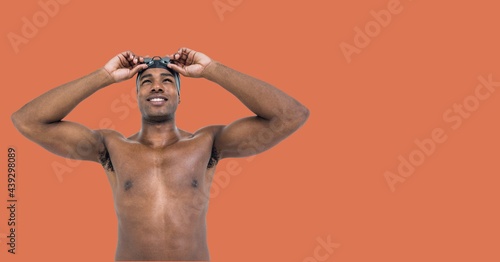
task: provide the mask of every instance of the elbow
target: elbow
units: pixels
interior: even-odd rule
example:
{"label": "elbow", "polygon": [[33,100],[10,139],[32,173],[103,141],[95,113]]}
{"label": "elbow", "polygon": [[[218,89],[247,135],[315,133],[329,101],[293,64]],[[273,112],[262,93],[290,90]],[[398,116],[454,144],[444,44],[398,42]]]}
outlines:
{"label": "elbow", "polygon": [[18,110],[11,115],[11,120],[14,126],[19,132],[25,136],[27,136],[30,132],[30,128],[28,124],[19,112]]}
{"label": "elbow", "polygon": [[306,122],[309,117],[310,113],[309,109],[307,107],[303,106],[302,107],[299,114],[301,121],[302,121],[301,124],[302,125]]}
{"label": "elbow", "polygon": [[297,128],[298,128],[305,124],[305,123],[309,117],[310,113],[309,109],[306,107],[302,105],[300,105],[297,109],[295,115],[294,113],[297,123]]}
{"label": "elbow", "polygon": [[13,124],[16,128],[17,129],[19,130],[21,125],[22,125],[22,122],[20,118],[19,113],[17,110],[16,112],[14,112],[11,116],[11,120]]}
{"label": "elbow", "polygon": [[302,105],[298,105],[288,112],[284,119],[286,119],[285,126],[286,126],[285,130],[288,130],[284,132],[290,134],[291,134],[303,126],[309,117],[310,113],[309,109]]}

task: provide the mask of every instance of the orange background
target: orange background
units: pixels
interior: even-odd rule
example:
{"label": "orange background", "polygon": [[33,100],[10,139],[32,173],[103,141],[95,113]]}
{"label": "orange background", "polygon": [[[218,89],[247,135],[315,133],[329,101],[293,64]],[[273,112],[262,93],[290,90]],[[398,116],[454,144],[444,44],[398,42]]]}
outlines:
{"label": "orange background", "polygon": [[[0,237],[0,261],[113,261],[116,246],[117,228],[110,188],[101,167],[94,163],[75,163],[53,155],[21,136],[10,123],[10,114],[35,97],[56,86],[95,71],[119,52],[129,49],[141,55],[166,55],[184,46],[200,51],[231,67],[269,82],[296,98],[310,109],[311,115],[305,126],[278,146],[252,159],[224,160],[218,164],[218,175],[234,160],[242,170],[211,199],[208,217],[208,240],[212,261],[312,261],[320,237],[341,244],[325,261],[500,261],[499,165],[500,149],[500,92],[494,93],[455,130],[442,118],[445,112],[474,93],[479,77],[491,74],[494,81],[500,81],[499,4],[495,1],[446,1],[401,0],[401,13],[392,15],[391,20],[348,64],[339,46],[343,42],[354,45],[355,27],[363,28],[374,19],[369,11],[386,9],[390,0],[362,1],[242,1],[220,19],[211,1],[69,1],[16,53],[6,35],[11,32],[21,35],[23,17],[30,19],[42,8],[33,0],[3,2],[1,19],[3,84],[1,102],[2,135],[0,161],[4,171],[0,180],[0,234],[7,234],[6,185],[7,147],[17,148],[17,196],[18,200],[17,255],[8,255],[4,237]],[[205,80],[183,78],[182,100],[177,117],[179,127],[190,132],[208,124],[227,123],[251,113],[241,103],[221,88]],[[101,120],[109,122],[126,136],[140,129],[138,109],[117,100],[134,89],[134,81],[127,81],[100,91],[78,106],[67,118],[97,129]],[[404,183],[396,184],[395,193],[391,191],[384,177],[386,171],[397,172],[399,154],[406,158],[416,147],[413,140],[429,138],[434,128],[442,128],[448,137]],[[52,165],[66,166],[64,174],[57,176]]]}

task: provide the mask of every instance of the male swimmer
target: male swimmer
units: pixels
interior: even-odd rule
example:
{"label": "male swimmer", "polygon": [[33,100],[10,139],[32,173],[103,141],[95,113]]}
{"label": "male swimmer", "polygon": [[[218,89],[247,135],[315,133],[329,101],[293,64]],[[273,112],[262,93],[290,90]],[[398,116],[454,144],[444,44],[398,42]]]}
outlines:
{"label": "male swimmer", "polygon": [[[245,157],[263,152],[277,144],[304,124],[309,114],[308,109],[293,98],[267,83],[229,68],[202,53],[186,48],[181,48],[175,53],[166,57],[146,58],[129,51],[123,52],[114,57],[103,67],[88,75],[50,90],[25,105],[11,116],[14,125],[23,135],[51,152],[64,157],[97,162],[103,166],[111,187],[118,221],[118,240],[115,260],[153,260],[160,261],[179,260],[206,261],[210,260],[206,237],[206,216],[209,200],[208,196],[216,165],[220,159],[234,157]],[[176,110],[180,102],[180,87],[179,74],[185,77],[204,78],[217,84],[232,94],[255,114],[235,121],[227,125],[206,126],[192,133],[178,128],[176,124]],[[80,102],[104,87],[132,78],[136,73],[137,96],[138,106],[142,116],[141,130],[128,138],[114,130],[92,130],[78,123],[63,120]],[[211,103],[218,103],[217,98],[210,96]]]}

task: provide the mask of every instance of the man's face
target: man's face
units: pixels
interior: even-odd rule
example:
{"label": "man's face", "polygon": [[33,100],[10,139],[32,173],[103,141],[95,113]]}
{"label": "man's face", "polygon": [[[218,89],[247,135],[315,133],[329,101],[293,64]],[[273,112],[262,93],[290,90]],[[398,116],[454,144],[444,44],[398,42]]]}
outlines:
{"label": "man's face", "polygon": [[137,97],[139,109],[144,119],[156,122],[161,122],[173,118],[179,102],[179,98],[174,76],[168,70],[161,68],[150,68],[143,72],[139,80],[139,89]]}

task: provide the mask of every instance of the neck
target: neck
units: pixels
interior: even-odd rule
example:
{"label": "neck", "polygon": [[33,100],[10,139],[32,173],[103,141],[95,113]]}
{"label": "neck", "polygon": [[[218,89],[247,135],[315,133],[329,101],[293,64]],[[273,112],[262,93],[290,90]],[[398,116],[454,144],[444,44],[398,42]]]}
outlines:
{"label": "neck", "polygon": [[153,121],[142,118],[142,126],[140,131],[138,134],[138,141],[143,144],[154,147],[162,147],[167,146],[179,141],[180,137],[180,132],[175,123],[175,118],[170,118],[164,121]]}

